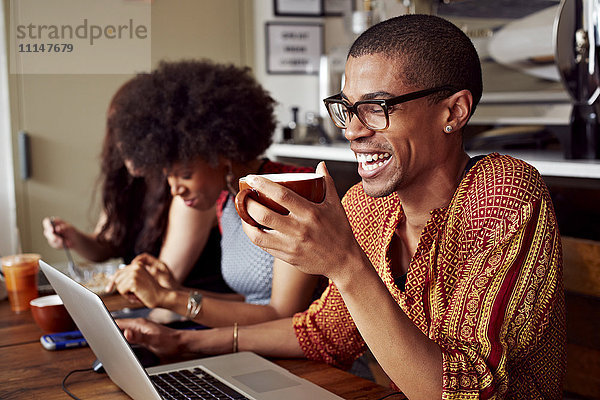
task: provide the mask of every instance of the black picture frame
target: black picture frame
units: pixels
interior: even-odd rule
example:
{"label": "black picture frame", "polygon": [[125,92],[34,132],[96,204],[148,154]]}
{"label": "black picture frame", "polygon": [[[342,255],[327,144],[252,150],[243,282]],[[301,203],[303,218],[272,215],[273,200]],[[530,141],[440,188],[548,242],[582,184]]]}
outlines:
{"label": "black picture frame", "polygon": [[266,69],[268,74],[283,74],[318,75],[320,60],[324,48],[323,24],[319,23],[298,23],[276,22],[266,22],[265,27],[266,53]]}

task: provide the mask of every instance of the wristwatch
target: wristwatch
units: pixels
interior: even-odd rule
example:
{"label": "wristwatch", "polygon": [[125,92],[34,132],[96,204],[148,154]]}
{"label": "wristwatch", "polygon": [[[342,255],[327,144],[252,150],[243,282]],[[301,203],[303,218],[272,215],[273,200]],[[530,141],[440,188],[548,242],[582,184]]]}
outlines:
{"label": "wristwatch", "polygon": [[203,296],[200,292],[196,291],[190,291],[188,299],[186,315],[186,319],[193,320],[197,316],[200,311],[202,307],[202,300]]}

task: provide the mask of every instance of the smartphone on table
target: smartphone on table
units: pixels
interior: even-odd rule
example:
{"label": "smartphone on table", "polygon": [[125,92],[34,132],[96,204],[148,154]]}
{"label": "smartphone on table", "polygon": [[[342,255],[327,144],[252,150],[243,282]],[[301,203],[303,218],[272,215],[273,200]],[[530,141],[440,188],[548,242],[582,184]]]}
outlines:
{"label": "smartphone on table", "polygon": [[87,346],[87,342],[79,330],[74,331],[64,332],[48,334],[41,336],[40,341],[43,347],[48,350],[60,350],[70,348],[74,348]]}

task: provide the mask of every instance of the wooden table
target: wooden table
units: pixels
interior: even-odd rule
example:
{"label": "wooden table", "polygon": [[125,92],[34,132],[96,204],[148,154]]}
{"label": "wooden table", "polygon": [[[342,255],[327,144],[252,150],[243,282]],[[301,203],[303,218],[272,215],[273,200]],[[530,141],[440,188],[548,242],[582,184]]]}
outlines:
{"label": "wooden table", "polygon": [[[33,320],[30,312],[16,314],[11,311],[7,299],[0,302],[0,399],[6,400],[11,399],[65,399],[70,398],[62,391],[61,384],[64,377],[72,370],[89,368],[96,358],[90,348],[83,348],[55,351],[47,351],[41,346],[39,339],[42,333]],[[394,392],[390,389],[322,363],[298,359],[274,359],[273,361],[291,372],[320,386],[346,399],[379,399]],[[114,385],[107,375],[89,371],[75,374],[68,378],[68,389],[82,399],[129,399],[127,395]],[[107,307],[112,310],[120,308],[124,304],[119,296],[104,297]],[[392,395],[389,400],[405,399],[402,395]]]}

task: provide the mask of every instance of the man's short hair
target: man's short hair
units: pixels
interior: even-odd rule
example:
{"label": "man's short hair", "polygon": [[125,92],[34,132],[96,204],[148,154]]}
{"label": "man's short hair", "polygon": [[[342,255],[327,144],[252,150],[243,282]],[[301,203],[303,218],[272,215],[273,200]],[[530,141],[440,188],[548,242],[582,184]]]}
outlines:
{"label": "man's short hair", "polygon": [[[431,15],[405,15],[386,20],[371,27],[358,37],[349,51],[348,57],[358,57],[366,55],[381,54],[393,61],[399,61],[399,77],[405,85],[419,89],[424,89],[448,85],[460,90],[466,89],[470,91],[473,97],[473,112],[481,97],[482,91],[482,77],[480,61],[474,45],[464,32],[447,20]],[[441,98],[448,96],[442,93]],[[439,99],[431,96],[435,101]]]}

